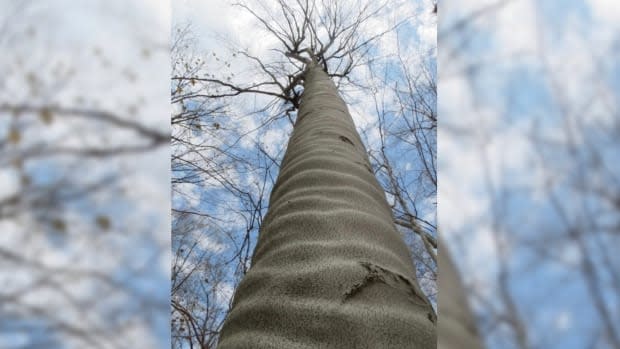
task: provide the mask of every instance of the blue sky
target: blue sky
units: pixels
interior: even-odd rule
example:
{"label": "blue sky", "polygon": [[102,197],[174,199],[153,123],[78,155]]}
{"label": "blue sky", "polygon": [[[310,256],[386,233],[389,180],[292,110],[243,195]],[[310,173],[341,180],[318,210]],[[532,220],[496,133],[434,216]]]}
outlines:
{"label": "blue sky", "polygon": [[[14,263],[2,256],[2,264],[11,269],[0,271],[1,297],[12,297],[11,305],[4,303],[0,315],[0,347],[9,348],[39,341],[50,341],[42,345],[49,348],[82,348],[90,345],[80,337],[61,330],[63,326],[86,330],[98,344],[107,348],[122,346],[169,348],[169,290],[170,256],[169,150],[165,145],[146,152],[99,158],[82,158],[74,155],[21,158],[23,166],[15,165],[21,151],[38,145],[46,150],[56,146],[77,149],[135,144],[136,134],[106,123],[52,114],[48,120],[39,113],[23,113],[18,116],[4,110],[0,112],[1,143],[0,150],[0,202],[17,191],[20,201],[14,214],[0,218],[0,249],[11,252],[31,263]],[[0,60],[0,104],[50,105],[107,111],[165,134],[169,128],[169,111],[168,62],[169,5],[164,2],[142,1],[106,1],[72,2],[0,1],[2,30],[0,34],[0,49],[5,53]],[[63,195],[77,192],[104,179],[109,179],[101,189],[69,197]],[[20,141],[4,143],[7,128],[20,131]],[[58,191],[52,190],[58,180],[64,181]],[[44,305],[44,311],[27,310]],[[22,289],[17,297],[11,294]]]}
{"label": "blue sky", "polygon": [[[616,324],[620,316],[607,273],[610,267],[603,264],[603,253],[610,253],[616,271],[619,264],[613,250],[605,247],[618,243],[617,238],[603,233],[590,222],[617,218],[617,212],[595,193],[586,195],[574,185],[582,180],[592,186],[605,185],[613,192],[618,184],[611,181],[618,172],[614,127],[617,123],[617,103],[613,96],[617,96],[617,75],[618,5],[609,1],[535,1],[513,0],[502,7],[479,17],[462,30],[448,34],[439,44],[439,109],[442,120],[439,131],[440,191],[439,220],[456,256],[468,286],[495,304],[499,303],[496,274],[501,260],[506,260],[510,274],[509,289],[526,324],[533,348],[585,348],[601,324],[601,316],[596,312],[579,265],[584,255],[579,253],[579,242],[568,235],[567,226],[549,199],[552,192],[569,217],[570,226],[583,229],[593,235],[585,241],[588,258],[592,259],[602,281],[598,285]],[[450,1],[442,3],[445,15],[440,22],[440,32],[460,17],[493,2],[471,0],[462,2]],[[498,331],[486,337],[490,348],[507,348],[514,344],[509,331]],[[492,238],[495,234],[508,242],[508,252],[498,253]],[[488,318],[490,311],[474,301],[476,312],[483,318]],[[441,56],[460,43],[465,43],[455,56]],[[602,167],[593,162],[593,150],[600,154]],[[540,255],[555,254],[558,261]],[[493,196],[488,191],[488,180],[494,189]],[[469,72],[459,67],[477,67]],[[598,341],[597,348],[606,346]]]}
{"label": "blue sky", "polygon": [[[491,214],[501,206],[485,191],[485,165],[495,188],[504,193],[502,222],[511,248],[507,256],[512,273],[511,290],[523,317],[531,323],[532,340],[539,347],[583,348],[600,321],[573,263],[580,258],[574,243],[550,239],[563,235],[563,224],[548,202],[547,181],[555,182],[554,192],[577,223],[586,220],[580,194],[566,184],[582,175],[592,182],[606,183],[609,192],[616,190],[620,160],[615,147],[620,85],[619,46],[620,8],[614,0],[529,1],[515,0],[490,15],[480,17],[471,26],[447,36],[439,45],[439,153],[440,169],[439,218],[462,270],[466,283],[493,300],[494,295],[497,252],[492,242]],[[42,2],[29,7],[11,27],[18,35],[0,37],[0,47],[14,54],[1,59],[0,103],[18,101],[74,105],[81,96],[85,107],[110,109],[164,131],[169,127],[168,33],[170,10],[174,11],[173,23],[191,21],[199,39],[198,54],[232,60],[229,49],[213,33],[223,34],[258,56],[268,56],[274,42],[255,28],[250,18],[222,2],[184,0],[171,5],[163,1],[56,3],[52,12]],[[104,268],[118,280],[127,280],[127,266],[148,265],[128,286],[144,294],[153,289],[157,299],[166,300],[169,281],[169,229],[167,220],[169,209],[169,149],[138,157],[126,156],[107,164],[82,162],[67,158],[29,163],[26,168],[34,183],[43,184],[60,174],[68,174],[75,184],[110,175],[119,174],[116,190],[73,202],[62,215],[69,223],[70,240],[56,237],[35,239],[28,244],[32,256],[73,267],[78,259],[81,266]],[[80,122],[42,124],[36,115],[29,115],[36,127],[24,132],[22,147],[36,140],[63,145],[103,144],[105,137],[114,142],[130,141],[131,135]],[[393,8],[392,15],[411,13],[415,19],[403,27],[399,38],[413,68],[419,53],[433,49],[435,21],[425,9],[431,1],[410,2]],[[157,312],[150,323],[141,317],[135,330],[125,333],[123,339],[137,347],[168,347],[169,325],[167,312]],[[267,146],[271,155],[281,156],[291,124],[284,118],[240,141],[239,154],[253,158],[259,156],[248,152],[257,140]],[[357,124],[371,149],[376,143],[374,102],[364,93],[348,86],[345,95]],[[183,189],[198,202],[192,207],[213,211],[229,220],[229,228],[244,229],[245,223],[229,209],[239,204],[221,191],[196,192],[189,186]],[[46,231],[27,212],[18,219],[0,220],[5,246],[21,246],[26,232],[36,232],[44,238]],[[227,125],[231,137],[256,128],[264,115],[245,117],[248,110],[269,100],[261,98],[237,99],[228,112],[239,117]],[[492,2],[477,0],[447,0],[440,4],[440,27],[448,28],[454,19]],[[561,123],[568,109],[580,131],[577,138],[578,162],[563,148],[567,138]],[[596,218],[609,224],[617,222],[617,211],[594,194],[586,203]],[[569,263],[540,262],[536,254],[519,244],[525,239],[535,239]],[[609,252],[615,266],[620,265],[610,246],[618,244],[617,238],[592,231],[597,237],[586,242],[588,250]],[[19,170],[7,167],[0,169],[4,196],[19,188]],[[24,77],[35,69],[45,93],[33,98]],[[99,213],[112,217],[112,232],[92,231],[92,221]],[[381,87],[381,76],[360,68],[354,76],[359,80]],[[247,68],[237,59],[233,67],[224,69],[222,60],[215,70],[247,77]],[[257,189],[256,178],[236,168],[243,188]],[[395,37],[388,36],[378,44],[378,52],[395,52]],[[469,33],[469,42],[450,58],[442,55]],[[611,287],[601,292],[610,309],[619,308]],[[591,167],[589,147],[600,150],[602,168]],[[556,147],[541,147],[531,143],[532,133],[554,142]],[[502,334],[488,337],[491,349],[508,346]],[[3,134],[14,124],[23,126],[22,122],[3,117],[0,122]],[[133,308],[132,297],[119,297],[115,306]],[[593,254],[593,263],[604,272],[604,253]],[[55,84],[55,68],[67,76],[66,84]],[[25,36],[31,24],[37,29],[33,39],[15,40]],[[74,347],[76,343],[61,338],[58,347]],[[602,285],[612,284],[608,274],[601,273]],[[0,344],[18,340],[14,337],[1,336]],[[44,326],[39,321],[29,320],[34,329]],[[89,297],[89,287],[84,287],[80,296]],[[373,29],[387,25],[378,20]],[[612,313],[617,324],[620,314]],[[13,328],[2,327],[3,334]],[[484,309],[475,308],[484,317]]]}

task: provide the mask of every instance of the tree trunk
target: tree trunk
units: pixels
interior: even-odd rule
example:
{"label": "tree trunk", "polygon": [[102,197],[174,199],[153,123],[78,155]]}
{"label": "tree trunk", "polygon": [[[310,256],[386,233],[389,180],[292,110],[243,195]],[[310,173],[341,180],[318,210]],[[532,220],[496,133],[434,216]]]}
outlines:
{"label": "tree trunk", "polygon": [[466,293],[460,277],[456,268],[445,246],[443,240],[439,239],[438,268],[439,268],[438,286],[439,290],[438,302],[439,306],[438,343],[438,349],[459,349],[463,348],[472,349],[483,349],[484,345],[478,331],[476,322],[466,298]]}
{"label": "tree trunk", "polygon": [[305,73],[304,92],[297,119],[276,183],[271,194],[269,210],[262,225],[251,268],[236,290],[232,307],[221,331],[219,348],[436,348],[436,319],[430,304],[419,288],[409,252],[393,222],[391,211],[383,191],[373,173],[365,150],[346,105],[339,95],[333,82],[317,64],[309,63]]}

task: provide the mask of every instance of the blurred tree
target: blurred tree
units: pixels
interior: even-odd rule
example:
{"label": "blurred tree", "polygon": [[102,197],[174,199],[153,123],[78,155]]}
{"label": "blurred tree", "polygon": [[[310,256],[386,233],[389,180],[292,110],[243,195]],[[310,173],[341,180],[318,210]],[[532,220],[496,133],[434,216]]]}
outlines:
{"label": "blurred tree", "polygon": [[[167,116],[150,113],[165,104],[166,90],[154,88],[154,82],[166,77],[156,72],[167,55],[162,42],[147,40],[148,36],[118,15],[122,11],[132,11],[158,35],[166,32],[153,11],[153,3],[114,1],[81,3],[30,1],[0,1],[0,77],[0,265],[0,348],[107,348],[152,347],[167,339],[167,327],[161,326],[169,311],[166,293],[152,291],[168,284],[167,268],[161,263],[168,260],[167,224],[162,204],[166,205],[167,194],[165,176],[168,158],[165,151],[169,141]],[[143,95],[138,97],[133,89],[139,89]],[[115,37],[109,41],[104,32]],[[85,22],[90,30],[82,30]],[[125,64],[134,64],[130,71]]]}
{"label": "blurred tree", "polygon": [[[611,6],[602,2],[561,4],[515,0],[498,0],[486,4],[449,1],[442,3],[442,14],[451,19],[440,25],[439,38],[443,49],[440,56],[444,100],[440,141],[450,152],[440,170],[446,198],[465,198],[475,209],[457,209],[461,216],[454,219],[447,243],[456,256],[482,337],[489,348],[619,348],[620,261],[615,252],[618,241],[618,165],[618,149],[617,19],[611,20]],[[519,36],[512,32],[517,25],[520,29]]]}

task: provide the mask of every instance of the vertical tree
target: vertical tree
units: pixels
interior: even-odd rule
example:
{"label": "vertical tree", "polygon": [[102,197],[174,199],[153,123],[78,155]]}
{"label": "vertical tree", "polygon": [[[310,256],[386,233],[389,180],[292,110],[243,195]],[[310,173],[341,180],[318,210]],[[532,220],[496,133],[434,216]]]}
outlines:
{"label": "vertical tree", "polygon": [[[264,220],[249,226],[245,238],[234,246],[252,246],[252,229],[261,228],[251,267],[237,291],[232,310],[221,333],[220,346],[239,346],[241,341],[249,341],[245,345],[257,346],[257,337],[267,345],[280,337],[282,347],[295,341],[300,344],[310,338],[337,346],[403,346],[434,347],[435,312],[420,289],[410,253],[394,223],[392,210],[373,172],[377,168],[369,160],[345,103],[337,93],[342,87],[359,86],[350,72],[381,55],[374,43],[384,32],[369,33],[368,24],[373,17],[382,15],[387,2],[277,1],[238,5],[254,16],[263,27],[280,45],[264,55],[257,55],[247,48],[234,48],[230,58],[208,52],[208,71],[180,72],[173,76],[173,100],[179,102],[181,115],[189,115],[200,102],[214,106],[224,98],[245,94],[273,98],[263,110],[267,110],[258,127],[274,122],[290,122],[295,125],[277,182],[271,191],[270,210]],[[230,131],[230,111],[223,118],[198,117],[201,127],[192,129],[213,132],[220,141],[206,140],[210,151],[223,150],[217,156],[249,161],[248,153],[235,151],[237,140],[229,141],[221,136]],[[247,195],[235,172],[230,176],[224,173],[229,166],[218,166],[206,159],[204,155],[190,165],[204,164],[192,178],[206,178],[241,196]],[[350,329],[347,335],[327,331],[326,316]],[[229,64],[245,58],[244,74],[232,74]],[[275,336],[267,330],[279,331],[288,328],[288,336]],[[287,309],[277,308],[283,297],[290,298]],[[280,155],[268,155],[269,161],[278,166]],[[231,260],[246,253],[239,249],[230,255]],[[185,182],[187,163],[179,173]],[[259,199],[255,200],[257,212],[264,206]],[[250,77],[246,74],[253,69],[256,74]],[[267,326],[261,333],[256,326]],[[246,330],[258,335],[252,337]]]}
{"label": "vertical tree", "polygon": [[308,57],[290,54],[305,64],[303,93],[297,120],[270,201],[270,207],[262,227],[251,268],[237,289],[232,308],[221,334],[220,347],[281,347],[322,346],[345,348],[362,347],[407,347],[430,348],[435,346],[435,317],[432,307],[418,286],[409,252],[396,229],[383,191],[373,174],[363,145],[347,109],[335,86],[321,66],[314,52],[310,51]]}
{"label": "vertical tree", "polygon": [[[434,311],[418,286],[408,251],[394,225],[390,210],[382,190],[372,172],[366,153],[347,109],[329,76],[346,77],[355,64],[355,54],[366,47],[367,42],[359,39],[351,26],[344,25],[342,14],[335,4],[328,4],[327,37],[321,39],[313,17],[314,4],[300,3],[302,18],[295,22],[295,13],[282,2],[283,11],[290,11],[286,21],[291,29],[284,37],[275,25],[257,15],[268,30],[280,38],[286,48],[283,55],[302,64],[304,68],[290,79],[291,83],[283,92],[295,109],[299,106],[296,123],[270,201],[270,208],[263,225],[250,270],[238,288],[232,310],[222,331],[220,345],[224,347],[248,343],[269,345],[275,341],[286,347],[302,343],[343,347],[374,346],[434,346]],[[356,29],[369,15],[363,12],[353,23]],[[303,80],[303,94],[294,86]],[[303,46],[306,36],[310,38],[307,46]],[[327,330],[335,326],[343,331]],[[335,60],[338,68],[330,69]]]}
{"label": "vertical tree", "polygon": [[448,251],[445,249],[446,245],[442,242],[442,249],[438,255],[440,271],[438,286],[440,290],[440,295],[438,301],[441,313],[441,317],[438,324],[438,348],[443,349],[469,348],[474,349],[480,349],[484,348],[483,340],[479,333],[478,326],[467,299],[467,293],[462,282],[457,268]]}

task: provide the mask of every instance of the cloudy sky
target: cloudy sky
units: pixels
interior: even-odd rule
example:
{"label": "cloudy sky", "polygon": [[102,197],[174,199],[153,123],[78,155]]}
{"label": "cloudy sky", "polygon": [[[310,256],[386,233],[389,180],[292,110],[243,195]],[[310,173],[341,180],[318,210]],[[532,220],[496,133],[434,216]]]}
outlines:
{"label": "cloudy sky", "polygon": [[[488,299],[496,296],[497,260],[506,260],[514,276],[511,291],[532,327],[531,338],[534,347],[583,348],[601,325],[582,281],[571,272],[583,258],[583,251],[571,242],[549,242],[544,246],[555,253],[560,263],[540,263],[514,240],[538,238],[563,224],[548,202],[549,180],[565,183],[573,173],[581,173],[587,161],[577,163],[560,151],[543,154],[531,140],[532,133],[563,145],[569,138],[560,126],[568,113],[586,132],[577,132],[572,139],[578,146],[593,143],[602,149],[613,141],[605,131],[617,129],[620,82],[619,51],[620,8],[614,0],[531,1],[442,0],[438,32],[430,0],[391,2],[385,15],[371,20],[367,30],[375,33],[408,16],[398,35],[382,36],[375,49],[389,58],[399,47],[414,68],[421,53],[434,52],[436,32],[439,36],[439,157],[440,163],[439,220],[462,269],[466,283]],[[0,2],[0,47],[5,53],[0,60],[0,104],[23,103],[105,110],[165,133],[169,128],[169,73],[168,40],[171,26],[190,24],[198,40],[197,53],[207,57],[218,73],[248,79],[250,68],[231,56],[233,44],[261,57],[269,57],[275,41],[256,27],[253,17],[224,1],[112,1],[56,2],[4,0]],[[159,288],[153,299],[167,302],[169,279],[169,151],[165,146],[148,152],[103,160],[68,157],[29,160],[22,169],[13,162],[12,154],[32,146],[86,147],[135,144],[134,132],[72,119],[68,122],[49,121],[46,115],[25,114],[20,119],[5,110],[0,112],[0,135],[13,141],[1,144],[0,200],[32,189],[25,176],[41,189],[60,177],[78,188],[109,177],[116,178],[110,191],[99,192],[57,210],[47,209],[37,216],[28,211],[0,219],[1,247],[53,266],[102,270],[125,282],[127,265],[135,272],[125,285],[140,292]],[[169,313],[152,309],[157,316],[132,318],[121,338],[135,347],[168,347]],[[33,328],[59,347],[80,347],[81,341],[49,334],[30,315],[19,329],[0,321],[0,346],[28,344]],[[371,147],[376,143],[374,102],[354,88],[345,87],[345,96],[357,125]],[[282,123],[267,129],[259,138],[276,155],[286,141],[290,126]],[[49,307],[67,308],[68,298],[49,288],[21,299],[30,306],[44,299]],[[23,268],[0,274],[1,279],[15,288],[0,291],[2,297],[35,281]],[[82,304],[101,299],[96,281],[77,282],[71,292]],[[76,310],[62,319],[72,324],[101,328],[115,314],[94,311],[81,324]],[[117,293],[99,306],[133,309],[135,296]],[[506,250],[499,254],[493,213],[501,213]],[[605,150],[600,154],[610,173],[617,173],[620,160],[614,152]],[[354,78],[382,88],[377,75],[361,66]],[[489,337],[490,348],[508,347],[502,328]],[[236,103],[237,115],[267,101],[259,99]],[[568,206],[575,194],[559,185],[558,196]],[[110,218],[110,233],[102,234],[96,220],[102,216]],[[451,29],[457,20],[483,10],[487,14],[474,15],[465,27]],[[612,217],[609,208],[595,201],[597,217]],[[605,289],[603,298],[618,310],[617,299]],[[587,177],[606,183],[605,173],[590,171]],[[259,125],[253,118],[238,127],[249,131]],[[194,197],[194,206],[202,198],[189,186],[185,198]],[[507,195],[509,201],[490,196],[489,187]],[[576,218],[585,212],[581,207],[567,207]],[[484,317],[481,301],[475,301],[476,309]],[[67,238],[58,232],[66,225]],[[617,324],[620,314],[611,313]]]}
{"label": "cloudy sky", "polygon": [[[205,58],[208,72],[216,77],[235,83],[243,84],[261,79],[254,72],[251,62],[235,54],[236,50],[242,49],[257,57],[268,60],[274,56],[272,49],[278,47],[278,41],[271,35],[262,30],[253,16],[239,7],[232,6],[231,2],[188,0],[174,2],[172,20],[174,28],[182,28],[189,24],[196,39],[196,56]],[[382,32],[396,23],[404,20],[398,31],[391,32],[381,37],[377,42],[374,51],[387,62],[396,62],[399,48],[402,57],[414,74],[421,62],[421,58],[429,55],[433,61],[436,54],[436,19],[432,13],[432,1],[403,1],[389,2],[385,11],[375,18],[371,18],[364,29],[370,35]],[[363,91],[349,86],[345,86],[340,90],[349,105],[353,117],[359,130],[363,132],[371,149],[378,144],[378,131],[373,125],[377,122],[375,101]],[[283,123],[269,128],[257,136],[273,156],[280,154],[287,140],[287,133],[291,131],[290,123]],[[366,66],[362,66],[353,71],[352,79],[374,86],[376,95],[389,97],[391,92],[381,81],[382,76],[381,72],[373,72]],[[242,96],[229,106],[237,115],[243,115],[272,101],[269,97],[253,95],[249,97]],[[248,132],[257,128],[259,121],[255,118],[247,117],[238,126]],[[241,144],[248,147],[252,147],[251,138],[244,138]],[[272,6],[270,2],[261,2],[265,6]]]}
{"label": "cloudy sky", "polygon": [[[0,48],[4,53],[0,59],[0,133],[2,140],[0,147],[0,259],[4,269],[0,271],[2,307],[0,311],[0,346],[4,348],[36,347],[67,348],[169,347],[169,272],[170,268],[169,187],[169,153],[167,138],[169,131],[169,3],[153,1],[55,1],[10,1],[0,1]],[[128,124],[137,124],[164,136],[158,144],[149,148],[147,141]],[[80,111],[104,112],[121,121],[106,122],[95,114]],[[122,153],[114,149],[146,146],[147,150]],[[29,106],[32,111],[12,112],[14,106]],[[89,149],[101,151],[101,155],[84,155]],[[52,108],[77,110],[73,115]]]}
{"label": "cloudy sky", "polygon": [[[518,0],[501,2],[472,0],[468,1],[443,1],[440,6],[439,45],[439,111],[442,118],[439,129],[439,218],[443,231],[459,261],[467,284],[491,300],[498,297],[497,278],[501,260],[510,270],[510,290],[529,329],[530,343],[533,347],[584,348],[601,327],[599,315],[593,309],[592,299],[577,271],[584,255],[576,243],[560,239],[564,223],[549,200],[552,191],[572,218],[567,221],[575,224],[589,214],[579,201],[583,195],[570,189],[569,183],[583,173],[585,181],[608,181],[598,170],[585,171],[593,155],[582,151],[591,145],[596,148],[611,173],[618,172],[617,159],[606,140],[617,126],[618,69],[617,62],[618,22],[620,10],[609,1],[532,1]],[[491,347],[511,347],[509,329],[495,329],[490,339]],[[553,263],[540,262],[534,248],[523,241],[533,241],[557,260]],[[594,197],[587,202],[600,217],[607,217],[609,208]],[[617,309],[617,298],[610,297],[608,288],[601,292],[608,306]],[[579,157],[578,161],[564,151],[571,143]],[[470,18],[469,24],[453,29],[459,18]],[[481,316],[489,316],[478,298],[476,303]],[[533,137],[545,139],[547,143],[532,142]],[[595,262],[605,276],[605,266]],[[597,250],[595,260],[606,251]],[[588,227],[590,233],[598,233],[595,227]],[[612,312],[612,317],[617,320],[620,314]],[[499,246],[495,239],[498,235],[502,241]],[[595,347],[607,347],[601,341]]]}

